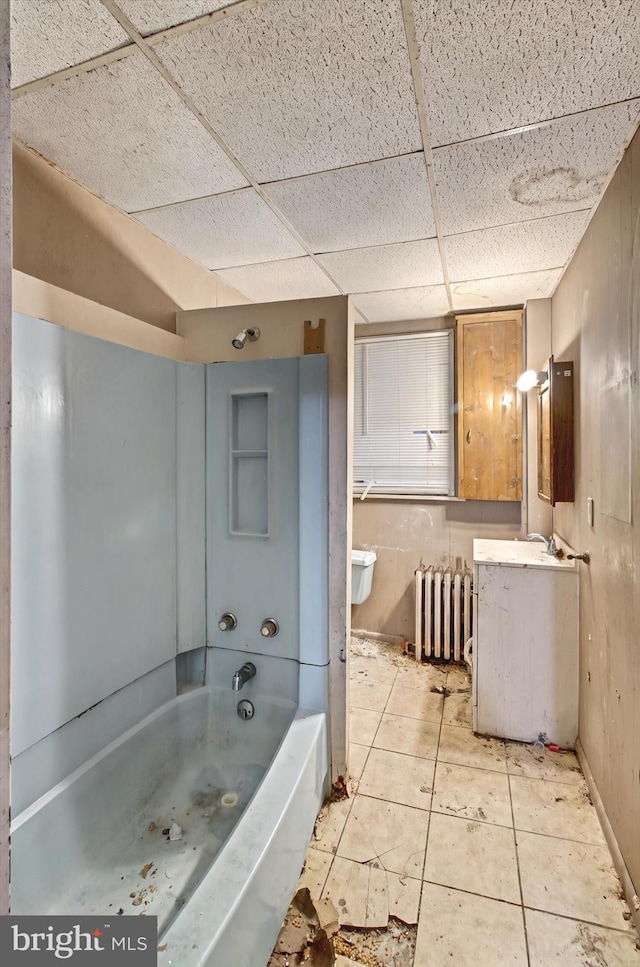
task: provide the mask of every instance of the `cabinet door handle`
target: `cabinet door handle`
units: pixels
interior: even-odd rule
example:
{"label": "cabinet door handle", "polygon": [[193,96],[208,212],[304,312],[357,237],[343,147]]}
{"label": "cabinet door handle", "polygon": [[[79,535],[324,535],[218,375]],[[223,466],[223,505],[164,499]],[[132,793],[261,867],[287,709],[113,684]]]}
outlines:
{"label": "cabinet door handle", "polygon": [[471,432],[470,428],[467,432],[466,436],[466,440],[469,445],[471,442]]}

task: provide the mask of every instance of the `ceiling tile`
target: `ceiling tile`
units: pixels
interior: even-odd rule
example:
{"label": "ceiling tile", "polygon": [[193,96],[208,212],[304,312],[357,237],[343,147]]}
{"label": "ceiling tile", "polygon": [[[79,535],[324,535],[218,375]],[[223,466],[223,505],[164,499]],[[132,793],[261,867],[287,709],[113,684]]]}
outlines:
{"label": "ceiling tile", "polygon": [[409,288],[390,291],[361,293],[353,296],[355,307],[364,314],[370,322],[404,321],[444,316],[449,310],[445,285],[436,286]]}
{"label": "ceiling tile", "polygon": [[131,42],[129,37],[99,0],[67,0],[63,3],[46,0],[11,0],[11,33],[12,87],[17,87],[28,82],[82,62]]}
{"label": "ceiling tile", "polygon": [[216,273],[225,282],[255,302],[267,302],[338,295],[339,291],[310,257],[303,257],[221,270]]}
{"label": "ceiling tile", "polygon": [[254,190],[249,188],[238,192],[200,199],[136,214],[135,218],[160,237],[194,260],[212,269],[281,259],[304,254],[304,250]]}
{"label": "ceiling tile", "polygon": [[512,225],[475,231],[446,237],[444,241],[444,250],[451,282],[473,280],[560,267],[564,265],[576,246],[587,224],[589,212],[582,211],[547,217]]}
{"label": "ceiling tile", "polygon": [[155,49],[161,59],[242,161],[261,183],[416,151],[422,148],[400,5],[381,0],[274,0],[269,4],[162,42]]}
{"label": "ceiling tile", "polygon": [[531,299],[546,298],[550,296],[563,270],[558,269],[463,282],[455,283],[451,287],[454,310],[479,309],[490,307],[516,305]]}
{"label": "ceiling tile", "polygon": [[331,253],[320,256],[320,260],[340,286],[347,292],[358,292],[387,289],[397,289],[414,286],[432,285],[444,282],[437,239],[424,240]]}
{"label": "ceiling tile", "polygon": [[639,96],[637,49],[640,29],[640,4],[635,0],[514,0],[507,2],[480,0],[413,0],[432,143],[433,147]]}
{"label": "ceiling tile", "polygon": [[141,34],[145,36],[194,19],[198,17],[232,5],[236,0],[118,0],[119,5]]}
{"label": "ceiling tile", "polygon": [[608,175],[621,156],[640,106],[640,102],[615,106],[598,112],[559,120],[541,128],[494,139],[438,149],[434,153],[434,171],[444,234],[451,234],[592,207],[597,201]]}
{"label": "ceiling tile", "polygon": [[126,211],[147,208],[244,186],[246,182],[232,163],[142,54],[136,54],[118,62],[29,93],[13,102],[13,129],[16,137],[41,153],[87,187]]}
{"label": "ceiling tile", "polygon": [[341,169],[269,185],[265,189],[316,253],[432,237],[436,234],[423,153],[418,153],[367,165]]}

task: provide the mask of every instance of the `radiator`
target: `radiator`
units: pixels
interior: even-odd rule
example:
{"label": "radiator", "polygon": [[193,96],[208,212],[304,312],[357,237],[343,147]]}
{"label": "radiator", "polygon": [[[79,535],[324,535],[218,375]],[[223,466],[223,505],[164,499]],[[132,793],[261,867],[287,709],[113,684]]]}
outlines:
{"label": "radiator", "polygon": [[441,569],[422,565],[415,571],[415,657],[418,662],[423,659],[438,659],[446,661],[462,661],[465,644],[472,636],[472,605],[471,600],[472,582],[470,570]]}

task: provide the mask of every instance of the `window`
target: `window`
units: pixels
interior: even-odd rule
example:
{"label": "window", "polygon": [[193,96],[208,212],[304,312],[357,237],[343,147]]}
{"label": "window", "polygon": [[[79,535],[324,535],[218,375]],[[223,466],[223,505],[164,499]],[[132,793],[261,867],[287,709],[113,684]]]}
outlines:
{"label": "window", "polygon": [[360,494],[366,489],[376,493],[454,495],[453,396],[453,330],[441,330],[413,335],[357,338],[355,343],[354,430],[354,490]]}

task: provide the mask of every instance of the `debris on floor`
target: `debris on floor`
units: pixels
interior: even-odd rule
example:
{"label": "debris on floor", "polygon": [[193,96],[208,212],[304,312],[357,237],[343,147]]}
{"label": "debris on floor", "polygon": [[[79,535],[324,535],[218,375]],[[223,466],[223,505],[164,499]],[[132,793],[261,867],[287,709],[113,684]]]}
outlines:
{"label": "debris on floor", "polygon": [[[334,946],[337,955],[342,955],[349,959],[345,963],[351,962],[363,967],[406,967],[414,961],[417,930],[417,926],[408,926],[394,919],[390,919],[387,928],[362,930],[342,928],[334,939]],[[341,962],[337,959],[336,966]]]}
{"label": "debris on floor", "polygon": [[337,962],[332,939],[338,930],[337,913],[330,901],[313,901],[308,888],[300,888],[293,899],[267,967],[297,967],[304,964],[310,967],[332,967]]}

